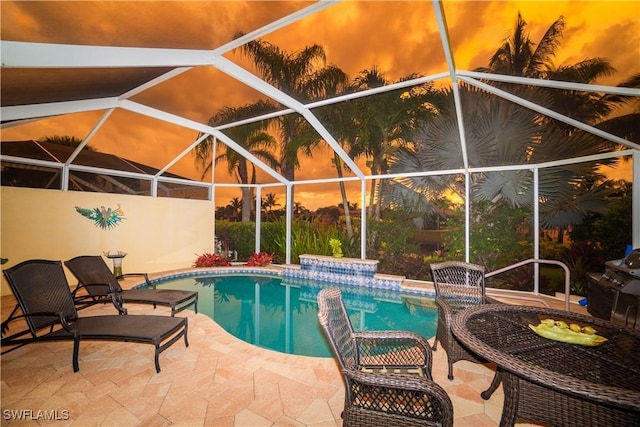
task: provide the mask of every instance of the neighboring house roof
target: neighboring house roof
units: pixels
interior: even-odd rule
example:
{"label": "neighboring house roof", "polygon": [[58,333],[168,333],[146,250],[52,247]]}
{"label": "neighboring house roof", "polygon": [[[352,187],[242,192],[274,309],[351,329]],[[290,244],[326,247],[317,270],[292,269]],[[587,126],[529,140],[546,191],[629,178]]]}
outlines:
{"label": "neighboring house roof", "polygon": [[[117,156],[83,149],[74,160],[72,164],[104,169],[106,173],[98,174],[90,174],[71,169],[71,181],[70,185],[74,190],[134,194],[149,193],[149,184],[143,184],[143,180],[118,176],[107,173],[108,170],[129,172],[153,176],[158,173],[159,169]],[[3,164],[2,177],[2,185],[43,188],[59,188],[59,181],[54,178],[60,172],[55,168],[49,168],[38,165],[11,162],[7,162]],[[76,147],[52,143],[30,140],[22,141],[1,142],[0,147],[3,156],[34,159],[63,164],[71,157]],[[171,173],[166,172],[161,176],[180,179],[187,179]],[[47,179],[47,184],[42,186],[41,179]],[[165,191],[170,189],[164,186]]]}

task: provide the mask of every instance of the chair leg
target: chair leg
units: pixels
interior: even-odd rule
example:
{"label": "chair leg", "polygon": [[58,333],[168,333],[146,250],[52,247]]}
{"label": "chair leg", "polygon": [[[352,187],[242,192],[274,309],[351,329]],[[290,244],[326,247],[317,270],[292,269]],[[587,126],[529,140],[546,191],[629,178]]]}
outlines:
{"label": "chair leg", "polygon": [[159,359],[159,355],[161,351],[158,344],[155,347],[155,361],[156,373],[160,373],[161,369],[160,368]]}
{"label": "chair leg", "polygon": [[74,342],[73,354],[72,358],[73,369],[74,373],[79,371],[79,360],[78,362],[79,356],[79,351],[80,339],[79,337],[75,337]]}
{"label": "chair leg", "polygon": [[500,368],[497,368],[496,372],[488,389],[482,392],[481,396],[484,400],[488,400],[498,387],[502,381],[502,376]]}
{"label": "chair leg", "polygon": [[188,322],[185,323],[184,332],[184,337],[185,347],[188,347],[189,345],[187,336],[188,330]]}
{"label": "chair leg", "polygon": [[434,351],[438,350],[437,349],[438,340],[437,335],[434,340],[434,343],[432,347],[433,352]]}
{"label": "chair leg", "polygon": [[454,379],[453,370],[453,363],[449,357],[447,357],[448,367],[448,378],[449,380],[453,380]]}

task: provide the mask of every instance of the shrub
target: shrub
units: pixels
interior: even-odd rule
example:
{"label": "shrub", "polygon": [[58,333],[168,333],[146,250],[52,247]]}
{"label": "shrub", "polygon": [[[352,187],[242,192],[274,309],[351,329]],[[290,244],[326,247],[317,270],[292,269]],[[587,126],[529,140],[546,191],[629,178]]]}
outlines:
{"label": "shrub", "polygon": [[391,274],[404,276],[408,279],[427,280],[430,278],[430,265],[422,255],[412,253],[408,254],[384,254],[380,260],[378,271],[382,271],[386,274]]}
{"label": "shrub", "polygon": [[232,222],[221,220],[217,220],[215,224],[215,233],[220,242],[223,244],[223,250],[237,250],[238,260],[247,260],[250,255],[255,249],[255,241],[256,235],[255,230],[256,222]]}
{"label": "shrub", "polygon": [[[300,254],[306,254],[329,255],[332,253],[329,241],[333,238],[340,238],[340,231],[334,226],[321,227],[314,223],[301,219],[297,219],[291,222],[291,263],[298,264]],[[286,231],[286,222],[281,219],[273,222],[263,224],[271,226],[263,234],[262,249],[274,253],[274,257],[284,261],[285,257],[286,239],[285,240]]]}
{"label": "shrub", "polygon": [[385,211],[385,218],[378,220],[367,218],[367,233],[366,237],[367,243],[367,258],[372,259],[380,259],[384,256],[400,256],[407,253],[414,253],[418,250],[417,246],[409,242],[410,238],[417,232],[417,226],[409,214],[403,211]]}
{"label": "shrub", "polygon": [[217,254],[205,253],[197,257],[193,267],[208,267],[225,266],[229,266],[232,264],[228,260],[224,258]]}
{"label": "shrub", "polygon": [[273,255],[265,252],[255,253],[251,254],[247,262],[247,266],[265,266],[271,264],[273,261]]}

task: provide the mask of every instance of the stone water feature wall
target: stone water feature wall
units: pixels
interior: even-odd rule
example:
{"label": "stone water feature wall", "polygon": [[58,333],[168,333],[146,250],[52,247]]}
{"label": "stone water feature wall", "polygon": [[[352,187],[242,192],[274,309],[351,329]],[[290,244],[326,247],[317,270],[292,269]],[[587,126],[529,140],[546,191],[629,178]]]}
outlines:
{"label": "stone water feature wall", "polygon": [[289,278],[319,280],[326,282],[390,290],[400,290],[404,277],[377,273],[378,261],[353,258],[337,258],[329,256],[315,255],[300,255],[300,265],[284,265],[281,274],[283,278]]}

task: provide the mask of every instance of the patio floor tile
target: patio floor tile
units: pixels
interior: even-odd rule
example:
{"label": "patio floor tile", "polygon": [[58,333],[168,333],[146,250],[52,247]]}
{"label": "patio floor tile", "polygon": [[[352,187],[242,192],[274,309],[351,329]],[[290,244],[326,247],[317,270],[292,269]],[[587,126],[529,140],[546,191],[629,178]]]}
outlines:
{"label": "patio floor tile", "polygon": [[[73,373],[71,362],[72,342],[31,344],[2,356],[1,410],[34,414],[38,411],[68,411],[69,419],[56,421],[3,419],[2,426],[69,425],[96,426],[252,426],[342,426],[340,415],[344,402],[344,385],[334,359],[287,355],[257,347],[234,338],[206,316],[189,311],[181,313],[189,318],[189,348],[181,340],[160,355],[161,373],[155,373],[152,346],[132,343],[84,342],[80,350],[80,372]],[[454,406],[455,426],[498,426],[504,396],[500,387],[488,401],[482,400],[479,393],[489,386],[494,373],[490,366],[461,361],[454,365],[454,381],[447,380],[446,354],[440,347],[434,354],[433,377],[451,396]],[[107,306],[95,306],[82,311],[82,315],[114,313]],[[160,313],[161,309],[130,305],[130,313]],[[10,297],[2,297],[2,316],[3,320],[14,305]]]}

